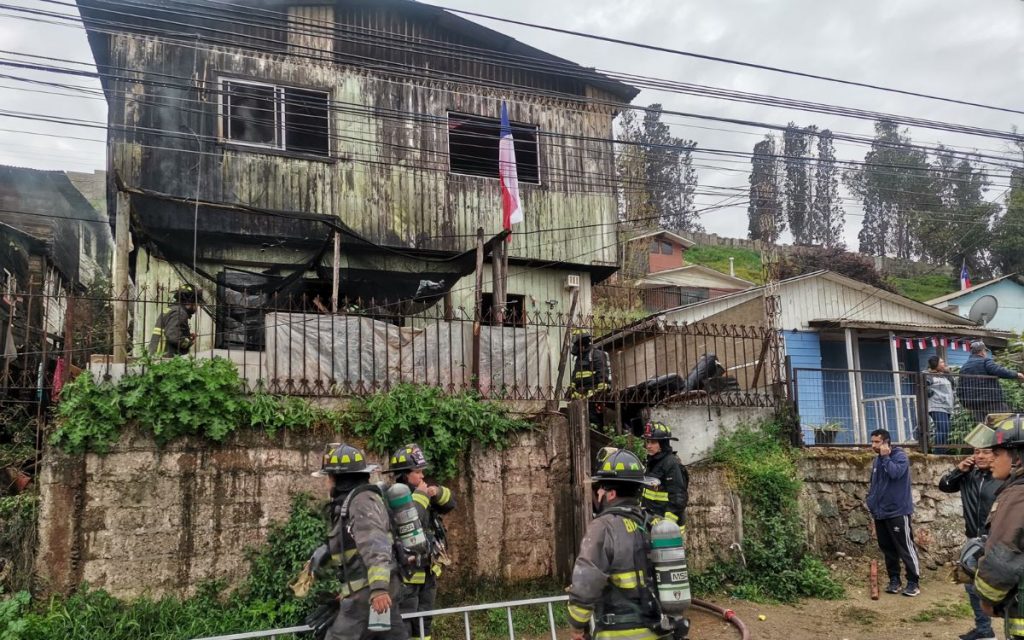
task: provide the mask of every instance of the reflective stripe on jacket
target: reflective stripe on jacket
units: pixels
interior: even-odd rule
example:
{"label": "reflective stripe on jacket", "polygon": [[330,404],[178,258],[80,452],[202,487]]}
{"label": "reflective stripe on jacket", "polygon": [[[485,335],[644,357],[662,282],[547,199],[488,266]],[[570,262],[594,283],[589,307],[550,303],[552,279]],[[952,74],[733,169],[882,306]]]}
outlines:
{"label": "reflective stripe on jacket", "polygon": [[183,305],[175,305],[159,316],[154,327],[148,349],[150,354],[159,357],[168,357],[188,354],[192,346],[191,331],[189,325],[190,315]]}

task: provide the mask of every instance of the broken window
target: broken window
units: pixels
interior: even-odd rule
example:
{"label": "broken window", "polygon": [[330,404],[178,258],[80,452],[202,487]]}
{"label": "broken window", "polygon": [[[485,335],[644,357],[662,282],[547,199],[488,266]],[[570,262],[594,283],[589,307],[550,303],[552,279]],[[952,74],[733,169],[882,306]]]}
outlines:
{"label": "broken window", "polygon": [[225,140],[242,144],[324,156],[328,156],[330,151],[329,98],[328,92],[233,80],[225,80],[222,84],[222,133]]}
{"label": "broken window", "polygon": [[[503,322],[504,326],[525,327],[526,323],[525,294],[507,294]],[[485,325],[497,325],[497,311],[493,293],[481,293],[481,322]]]}
{"label": "broken window", "polygon": [[[499,178],[499,155],[500,119],[449,113],[448,118],[450,170],[455,173],[494,178]],[[515,146],[517,174],[519,182],[539,184],[538,151],[538,130],[535,126],[512,122],[510,125]]]}

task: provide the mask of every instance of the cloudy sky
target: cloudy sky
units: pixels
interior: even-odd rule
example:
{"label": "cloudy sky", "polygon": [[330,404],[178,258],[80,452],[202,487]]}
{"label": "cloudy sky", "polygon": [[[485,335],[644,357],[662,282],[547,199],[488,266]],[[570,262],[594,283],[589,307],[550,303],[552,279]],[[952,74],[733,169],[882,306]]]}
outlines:
{"label": "cloudy sky", "polygon": [[[520,0],[514,3],[489,0],[441,0],[437,4],[678,49],[1009,108],[1024,110],[1024,2],[1017,0],[645,0],[636,3],[623,0]],[[1024,116],[839,85],[475,19],[525,42],[587,66],[684,82],[806,100],[1007,131],[1016,125],[1024,130]],[[4,110],[105,122],[105,103],[95,96],[52,95],[63,91],[12,80],[5,75],[43,79],[99,89],[98,82],[0,67],[0,164],[83,171],[104,167],[104,130],[10,118]],[[644,90],[635,104],[663,103],[666,109],[784,125],[789,122],[870,136],[873,124],[867,121]],[[12,59],[10,51],[87,62],[92,58],[82,29],[24,21],[11,11],[0,9],[0,59]],[[675,134],[696,141],[699,147],[747,151],[767,132],[763,130],[667,115]],[[733,164],[718,156],[697,154],[700,187],[746,188],[748,162]],[[911,131],[914,140],[923,144],[945,144],[996,155],[1010,152],[1007,141],[919,129]],[[746,235],[746,211],[744,206],[706,213],[702,219],[707,230],[730,236]],[[847,201],[847,241],[855,247],[861,209]],[[74,12],[69,8],[33,0],[7,0],[8,4],[50,11]],[[840,159],[863,159],[866,148],[858,145],[836,145]],[[993,177],[988,199],[997,199],[1006,188],[1006,177]],[[698,206],[716,204],[730,192],[699,197]]]}

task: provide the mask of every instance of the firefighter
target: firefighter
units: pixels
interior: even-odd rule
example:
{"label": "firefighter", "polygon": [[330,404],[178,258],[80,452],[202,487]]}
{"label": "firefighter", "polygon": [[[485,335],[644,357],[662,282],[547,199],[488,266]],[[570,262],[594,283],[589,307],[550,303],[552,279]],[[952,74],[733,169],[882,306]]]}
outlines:
{"label": "firefighter", "polygon": [[[325,636],[326,640],[357,640],[371,638],[391,640],[408,640],[408,627],[401,619],[397,601],[401,586],[394,555],[391,521],[380,487],[370,483],[370,475],[379,466],[368,464],[362,451],[345,443],[327,444],[320,470],[312,475],[327,478],[330,490],[330,530],[326,543],[314,551],[309,563],[312,572],[328,564],[336,567],[341,586],[338,611]],[[389,629],[375,632],[368,629],[373,614],[384,624],[390,619]]]}
{"label": "firefighter", "polygon": [[582,640],[593,622],[596,640],[655,640],[658,636],[653,630],[659,619],[658,605],[646,581],[647,570],[647,519],[638,502],[641,490],[652,483],[638,457],[626,450],[618,449],[598,463],[598,470],[590,480],[596,487],[595,510],[599,513],[588,527],[574,566],[569,594],[568,610],[573,640]]}
{"label": "firefighter", "polygon": [[1024,414],[990,414],[987,421],[992,427],[980,424],[965,438],[966,442],[976,448],[991,448],[995,456],[991,466],[993,478],[1005,482],[997,494],[986,522],[989,532],[974,578],[974,587],[986,613],[1004,618],[1004,626],[1007,639],[1024,640],[1024,563],[1024,467]]}
{"label": "firefighter", "polygon": [[[424,477],[424,471],[429,465],[420,445],[413,443],[399,448],[391,457],[387,473],[395,474],[395,482],[405,484],[413,492],[412,496],[431,551],[402,576],[403,585],[399,602],[400,610],[402,614],[433,610],[437,591],[437,579],[441,576],[443,565],[448,563],[446,534],[440,516],[451,512],[457,504],[450,489],[444,486],[427,484]],[[431,617],[422,618],[422,637],[426,640],[431,640]],[[412,619],[410,623],[410,637],[421,638],[420,619]]]}
{"label": "firefighter", "polygon": [[175,293],[173,304],[162,314],[158,318],[154,327],[148,351],[150,355],[160,358],[189,354],[197,335],[190,330],[189,319],[195,314],[197,307],[202,301],[202,295],[191,286],[186,284],[181,286]]}
{"label": "firefighter", "polygon": [[661,422],[648,422],[645,426],[643,436],[647,453],[647,474],[659,483],[657,487],[643,490],[642,505],[652,516],[669,518],[681,527],[685,528],[685,512],[688,502],[688,473],[671,447],[671,441],[679,441],[672,434],[671,429]]}
{"label": "firefighter", "polygon": [[593,346],[592,336],[588,331],[578,330],[574,335],[570,352],[575,358],[571,382],[571,397],[576,399],[583,398],[590,399],[588,406],[589,422],[594,425],[600,425],[602,421],[603,403],[592,400],[593,395],[610,390],[611,378],[610,358],[606,352]]}

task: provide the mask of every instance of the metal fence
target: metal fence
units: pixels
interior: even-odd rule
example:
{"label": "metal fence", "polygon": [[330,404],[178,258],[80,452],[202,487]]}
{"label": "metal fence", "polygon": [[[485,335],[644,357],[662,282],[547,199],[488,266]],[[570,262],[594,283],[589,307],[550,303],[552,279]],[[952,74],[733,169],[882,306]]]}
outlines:
{"label": "metal fence", "polygon": [[[418,633],[414,632],[411,637],[421,639],[426,637],[422,623],[423,619],[457,615],[463,618],[464,640],[472,640],[471,614],[483,612],[504,610],[509,640],[515,640],[516,634],[512,610],[527,607],[545,606],[546,610],[549,630],[551,640],[558,640],[558,632],[555,621],[554,604],[568,602],[568,596],[560,596],[455,607],[422,612],[402,614],[403,620],[412,621],[414,629],[419,626]],[[300,637],[311,629],[307,625],[268,630],[245,632],[200,638],[194,640],[250,640],[260,638],[272,640],[281,640]]]}
{"label": "metal fence", "polygon": [[[472,390],[489,399],[522,401],[557,401],[569,397],[574,361],[570,346],[580,331],[590,333],[611,362],[611,381],[593,396],[596,402],[650,403],[668,400],[682,403],[735,406],[773,406],[780,390],[780,373],[768,366],[767,350],[774,340],[764,328],[713,324],[674,325],[614,315],[569,315],[524,309],[525,299],[503,309],[453,307],[441,300],[430,306],[383,300],[340,300],[336,312],[320,298],[230,290],[204,302],[189,322],[196,339],[188,357],[228,359],[235,364],[248,390],[304,396],[358,396],[386,390],[404,382],[434,386],[451,393]],[[20,389],[25,397],[48,397],[77,369],[88,369],[99,379],[116,380],[147,365],[145,359],[157,320],[169,307],[171,291],[160,289],[123,298],[32,291],[13,294],[7,318],[18,318],[27,310],[24,332],[8,341],[14,345],[3,372],[6,389]],[[129,307],[128,344],[115,346],[112,309],[119,304]],[[129,355],[127,363],[115,363],[113,354],[123,345]],[[8,320],[8,333],[18,322]]]}
{"label": "metal fence", "polygon": [[808,445],[844,446],[869,444],[871,431],[881,428],[889,431],[895,443],[921,446],[924,450],[954,451],[965,447],[963,439],[978,422],[983,422],[988,414],[1024,410],[1024,388],[1015,380],[1001,380],[995,377],[919,372],[872,370],[793,368],[790,385],[800,419],[804,443]]}

